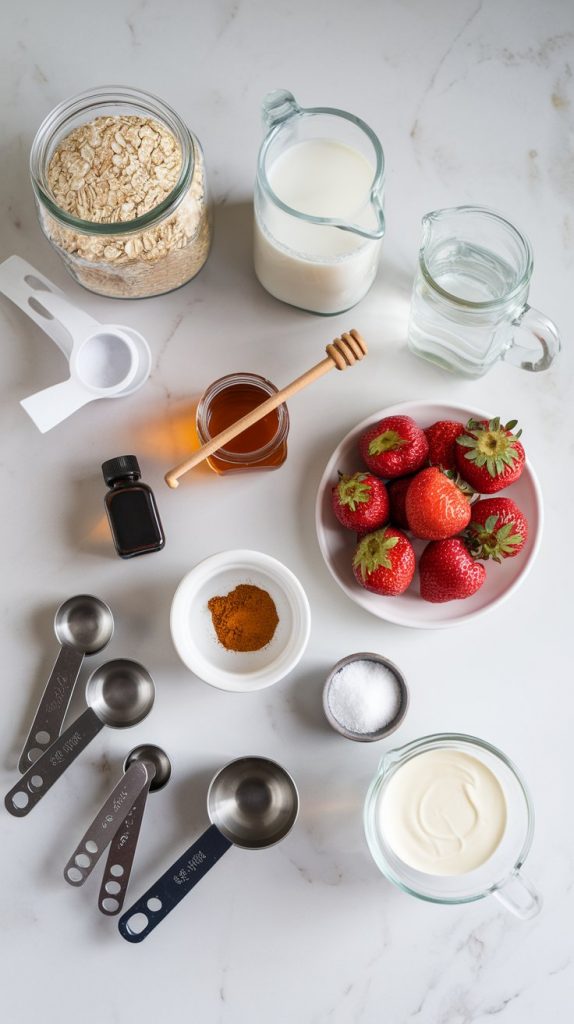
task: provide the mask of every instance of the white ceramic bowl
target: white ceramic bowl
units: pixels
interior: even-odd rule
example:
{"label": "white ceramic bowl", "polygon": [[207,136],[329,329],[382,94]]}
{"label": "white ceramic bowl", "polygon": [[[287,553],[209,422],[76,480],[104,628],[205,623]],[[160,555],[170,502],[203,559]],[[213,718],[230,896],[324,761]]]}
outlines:
{"label": "white ceramic bowl", "polygon": [[[292,572],[276,559],[260,552],[240,549],[214,554],[196,565],[180,582],[172,602],[170,625],[174,645],[184,664],[205,682],[224,690],[238,692],[258,690],[272,685],[292,671],[302,657],[309,639],[311,619],[308,600],[301,584]],[[207,604],[211,597],[229,594],[238,584],[252,584],[268,592],[275,603],[279,620],[274,636],[267,646],[258,651],[244,652],[227,651],[218,641]]]}
{"label": "white ceramic bowl", "polygon": [[[418,569],[409,589],[400,597],[384,597],[365,590],[356,582],[352,570],[352,557],[357,535],[338,524],[331,507],[331,490],[337,479],[337,472],[351,473],[363,467],[358,451],[359,436],[373,423],[389,415],[408,415],[424,428],[441,419],[451,419],[466,422],[469,418],[490,419],[489,414],[481,410],[444,403],[418,402],[402,403],[374,413],[351,430],[337,447],[328,462],[319,485],[316,504],[316,527],[320,549],[327,566],[338,584],[353,601],[376,616],[392,623],[417,628],[443,628],[463,623],[498,605],[512,594],[524,580],[536,557],[541,540],[543,521],[543,508],[540,487],[534,470],[528,459],[520,479],[499,494],[512,497],[527,517],[529,528],[528,544],[518,556],[504,560],[502,564],[486,563],[487,579],[478,592],[468,599],[435,604],[424,601],[419,594]],[[411,538],[418,558],[428,542]]]}

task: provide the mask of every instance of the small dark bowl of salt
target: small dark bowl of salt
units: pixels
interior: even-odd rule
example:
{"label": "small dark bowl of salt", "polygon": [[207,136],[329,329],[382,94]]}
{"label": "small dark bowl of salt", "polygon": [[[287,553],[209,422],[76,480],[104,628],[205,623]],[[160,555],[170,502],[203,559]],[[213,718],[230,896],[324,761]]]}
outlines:
{"label": "small dark bowl of salt", "polygon": [[345,657],[336,664],[327,679],[323,693],[323,704],[326,717],[333,729],[347,738],[361,742],[371,742],[386,737],[397,729],[406,714],[409,698],[406,682],[401,672],[389,659],[375,653],[357,653]]}

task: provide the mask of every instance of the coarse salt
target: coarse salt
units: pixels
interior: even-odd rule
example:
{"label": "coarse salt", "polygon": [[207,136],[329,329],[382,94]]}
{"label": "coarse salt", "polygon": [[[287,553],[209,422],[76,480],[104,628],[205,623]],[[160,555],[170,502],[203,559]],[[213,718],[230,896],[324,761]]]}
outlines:
{"label": "coarse salt", "polygon": [[400,709],[402,695],[398,679],[394,672],[382,663],[365,659],[351,662],[341,668],[333,677],[328,692],[328,705],[333,716],[342,727],[351,732],[362,734],[370,734],[375,733],[389,725],[396,717]]}

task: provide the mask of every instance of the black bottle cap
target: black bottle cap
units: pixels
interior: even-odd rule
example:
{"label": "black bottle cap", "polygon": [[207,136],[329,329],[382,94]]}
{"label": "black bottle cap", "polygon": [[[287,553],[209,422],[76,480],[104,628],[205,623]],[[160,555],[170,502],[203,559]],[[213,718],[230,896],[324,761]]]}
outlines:
{"label": "black bottle cap", "polygon": [[110,485],[116,480],[129,475],[136,475],[138,479],[141,477],[141,472],[137,458],[133,455],[124,455],[105,461],[102,465],[102,471],[106,484]]}

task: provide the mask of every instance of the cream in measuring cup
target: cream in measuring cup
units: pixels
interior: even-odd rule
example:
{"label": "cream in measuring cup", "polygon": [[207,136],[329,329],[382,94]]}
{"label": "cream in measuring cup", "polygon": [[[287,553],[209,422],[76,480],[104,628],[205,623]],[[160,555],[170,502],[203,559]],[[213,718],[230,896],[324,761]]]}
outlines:
{"label": "cream in measuring cup", "polygon": [[505,832],[507,817],[506,801],[502,787],[495,775],[483,762],[463,751],[445,748],[426,751],[406,761],[390,779],[378,809],[378,823],[387,843],[401,860],[418,871],[435,875],[460,875],[478,868],[492,855],[499,845]]}

